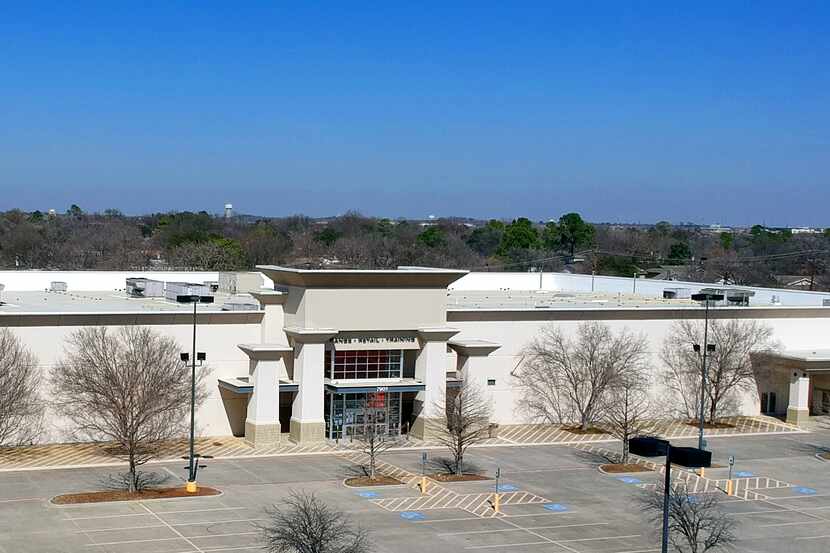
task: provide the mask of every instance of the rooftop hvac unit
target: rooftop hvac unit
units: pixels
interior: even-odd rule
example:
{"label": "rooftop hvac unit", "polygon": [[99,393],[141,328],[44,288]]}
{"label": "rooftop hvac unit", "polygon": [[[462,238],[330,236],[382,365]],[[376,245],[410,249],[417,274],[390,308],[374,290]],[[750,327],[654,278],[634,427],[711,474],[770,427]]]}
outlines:
{"label": "rooftop hvac unit", "polygon": [[68,286],[66,282],[62,281],[51,281],[49,290],[53,292],[65,292],[68,290]]}
{"label": "rooftop hvac unit", "polygon": [[262,287],[262,277],[260,273],[256,272],[219,272],[219,290],[226,293],[231,294],[247,293],[259,291]]}
{"label": "rooftop hvac unit", "polygon": [[193,296],[198,296],[201,303],[213,303],[214,299],[213,293],[208,285],[182,282],[167,282],[165,289],[165,297],[169,300],[184,303],[191,303]]}
{"label": "rooftop hvac unit", "polygon": [[126,278],[126,291],[129,296],[138,298],[145,297],[164,297],[164,282],[140,277],[138,278]]}
{"label": "rooftop hvac unit", "polygon": [[663,292],[663,299],[689,299],[691,296],[691,289],[687,288],[677,287],[672,288],[665,288]]}
{"label": "rooftop hvac unit", "polygon": [[224,311],[254,311],[259,309],[259,303],[252,298],[244,297],[237,298],[231,298],[222,305],[221,309]]}
{"label": "rooftop hvac unit", "polygon": [[826,307],[830,307],[830,299],[823,299],[823,301],[822,305]]}

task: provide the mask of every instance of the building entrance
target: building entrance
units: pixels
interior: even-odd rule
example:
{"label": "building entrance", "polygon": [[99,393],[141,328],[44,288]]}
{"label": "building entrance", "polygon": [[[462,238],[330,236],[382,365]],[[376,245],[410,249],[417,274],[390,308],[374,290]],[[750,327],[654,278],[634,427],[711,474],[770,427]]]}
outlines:
{"label": "building entrance", "polygon": [[325,399],[325,412],[326,434],[329,439],[350,441],[362,438],[373,430],[378,436],[399,436],[401,432],[401,392],[376,391],[365,393],[348,393],[326,392]]}

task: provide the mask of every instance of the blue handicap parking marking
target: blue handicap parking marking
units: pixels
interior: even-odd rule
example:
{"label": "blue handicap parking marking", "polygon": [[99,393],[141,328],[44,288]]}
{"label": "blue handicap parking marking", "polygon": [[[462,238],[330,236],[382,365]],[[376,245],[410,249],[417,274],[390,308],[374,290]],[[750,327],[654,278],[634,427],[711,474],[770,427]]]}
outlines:
{"label": "blue handicap parking marking", "polygon": [[552,503],[550,504],[545,504],[543,507],[547,510],[557,512],[563,512],[568,510],[567,506],[557,503]]}
{"label": "blue handicap parking marking", "polygon": [[806,487],[795,487],[794,490],[797,493],[807,495],[812,495],[817,493],[817,490],[812,488]]}
{"label": "blue handicap parking marking", "polygon": [[747,471],[739,471],[735,473],[735,477],[742,478],[752,477],[755,475],[751,472]]}
{"label": "blue handicap parking marking", "polygon": [[406,520],[423,520],[427,517],[423,513],[416,511],[405,511],[400,513],[400,517]]}
{"label": "blue handicap parking marking", "polygon": [[691,504],[695,504],[699,503],[700,499],[700,498],[694,495],[688,495],[688,502]]}
{"label": "blue handicap parking marking", "polygon": [[377,492],[369,491],[365,491],[363,492],[359,492],[357,495],[364,498],[373,498],[378,497],[378,493]]}
{"label": "blue handicap parking marking", "polygon": [[627,484],[637,484],[641,483],[641,480],[633,477],[619,477],[618,479],[623,482]]}
{"label": "blue handicap parking marking", "polygon": [[[519,489],[517,486],[510,484],[500,484],[498,487],[498,491],[501,492],[509,492],[516,491]],[[494,488],[495,490],[495,485]]]}

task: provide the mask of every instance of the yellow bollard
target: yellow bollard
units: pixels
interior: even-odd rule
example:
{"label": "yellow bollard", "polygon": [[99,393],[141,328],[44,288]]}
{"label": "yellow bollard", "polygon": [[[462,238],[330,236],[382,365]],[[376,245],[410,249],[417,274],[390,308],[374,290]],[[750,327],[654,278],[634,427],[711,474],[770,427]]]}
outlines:
{"label": "yellow bollard", "polygon": [[733,482],[731,479],[727,481],[727,487],[726,491],[728,496],[732,496],[733,494]]}
{"label": "yellow bollard", "polygon": [[500,513],[500,494],[496,493],[495,495],[494,493],[494,499],[493,504],[495,513]]}
{"label": "yellow bollard", "polygon": [[426,494],[427,482],[427,478],[424,476],[422,476],[420,486],[421,493],[422,495]]}
{"label": "yellow bollard", "polygon": [[194,481],[188,481],[186,484],[186,492],[189,493],[197,493],[198,489],[197,483]]}

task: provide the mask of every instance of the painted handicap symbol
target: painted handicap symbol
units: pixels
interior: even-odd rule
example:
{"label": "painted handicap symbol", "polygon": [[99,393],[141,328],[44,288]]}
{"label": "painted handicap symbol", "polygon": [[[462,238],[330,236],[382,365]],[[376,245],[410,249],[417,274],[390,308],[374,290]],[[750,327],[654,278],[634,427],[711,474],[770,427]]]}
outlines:
{"label": "painted handicap symbol", "polygon": [[414,511],[405,511],[400,513],[400,517],[406,520],[423,520],[426,518],[424,514],[420,512]]}
{"label": "painted handicap symbol", "polygon": [[755,475],[751,472],[747,471],[736,471],[735,476],[739,478],[745,478],[752,477]]}
{"label": "painted handicap symbol", "polygon": [[378,493],[377,492],[369,491],[365,491],[363,492],[359,492],[357,495],[364,498],[374,498],[378,497]]}
{"label": "painted handicap symbol", "polygon": [[[510,484],[500,484],[498,487],[498,491],[501,492],[509,492],[516,491],[519,489],[517,486]],[[495,485],[494,488],[495,490]]]}
{"label": "painted handicap symbol", "polygon": [[551,504],[544,504],[543,508],[550,511],[559,512],[563,512],[568,510],[567,506],[557,503],[553,503]]}
{"label": "painted handicap symbol", "polygon": [[633,477],[619,477],[618,479],[623,482],[627,484],[637,484],[641,483],[641,480]]}
{"label": "painted handicap symbol", "polygon": [[795,487],[794,490],[797,493],[807,495],[812,495],[817,493],[817,490],[812,488],[806,487]]}

